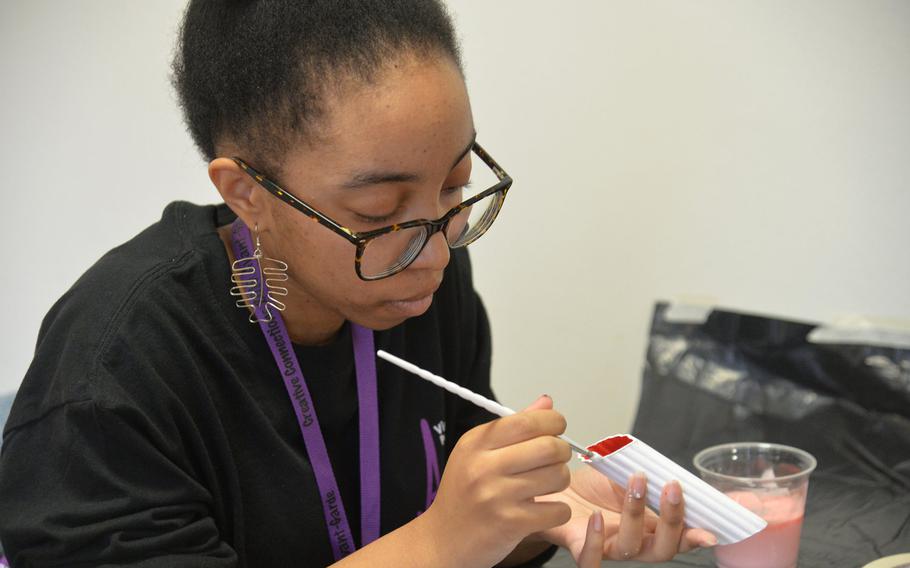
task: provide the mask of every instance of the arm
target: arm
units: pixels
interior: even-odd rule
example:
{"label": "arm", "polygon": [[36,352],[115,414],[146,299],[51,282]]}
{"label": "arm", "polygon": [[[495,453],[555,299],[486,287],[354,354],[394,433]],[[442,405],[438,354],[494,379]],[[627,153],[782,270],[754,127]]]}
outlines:
{"label": "arm", "polygon": [[13,566],[75,566],[108,563],[122,566],[217,567],[237,567],[237,553],[222,540],[208,506],[209,493],[150,442],[136,415],[116,413],[88,401],[64,403],[34,421],[13,427],[6,432],[0,467],[0,537]]}

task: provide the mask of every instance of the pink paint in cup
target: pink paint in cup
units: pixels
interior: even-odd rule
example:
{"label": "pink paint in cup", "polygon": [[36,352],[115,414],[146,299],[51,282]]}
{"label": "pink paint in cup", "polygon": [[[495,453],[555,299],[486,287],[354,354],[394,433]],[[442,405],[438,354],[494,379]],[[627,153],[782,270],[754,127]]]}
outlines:
{"label": "pink paint in cup", "polygon": [[797,564],[800,537],[810,473],[816,468],[816,460],[811,454],[793,447],[768,443],[744,442],[714,446],[701,451],[694,457],[694,465],[704,480],[768,522],[768,527],[755,535],[736,544],[718,546],[713,550],[718,568],[795,568]]}

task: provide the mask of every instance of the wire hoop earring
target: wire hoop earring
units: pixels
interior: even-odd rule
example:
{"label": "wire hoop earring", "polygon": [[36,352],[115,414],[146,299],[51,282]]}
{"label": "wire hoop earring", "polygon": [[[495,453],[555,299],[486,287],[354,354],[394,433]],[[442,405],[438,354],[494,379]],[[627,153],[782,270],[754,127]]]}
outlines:
{"label": "wire hoop earring", "polygon": [[255,248],[252,256],[235,260],[232,264],[231,280],[234,285],[229,293],[237,298],[235,305],[250,311],[249,322],[256,323],[273,321],[273,310],[284,311],[287,307],[278,297],[288,296],[288,289],[278,284],[288,280],[288,265],[282,261],[264,256],[261,247],[258,224],[254,225]]}

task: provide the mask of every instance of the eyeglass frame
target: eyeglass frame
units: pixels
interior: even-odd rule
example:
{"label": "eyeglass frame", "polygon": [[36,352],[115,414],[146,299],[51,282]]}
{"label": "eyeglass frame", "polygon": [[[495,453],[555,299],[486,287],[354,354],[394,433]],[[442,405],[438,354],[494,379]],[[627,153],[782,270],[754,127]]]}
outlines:
{"label": "eyeglass frame", "polygon": [[[483,148],[476,141],[471,144],[471,149],[494,173],[499,180],[495,185],[466,200],[452,208],[441,217],[435,220],[419,219],[394,224],[374,230],[359,232],[349,229],[303,201],[261,173],[238,157],[231,158],[240,168],[271,194],[320,224],[330,229],[356,246],[355,261],[355,271],[360,279],[367,281],[374,281],[389,277],[402,272],[421,254],[423,249],[437,232],[444,232],[450,220],[464,210],[480,200],[500,192],[502,193],[497,210],[490,221],[490,227],[498,216],[513,180]],[[377,277],[370,277],[363,275],[361,270],[362,260],[368,243],[378,237],[394,232],[419,226],[428,226],[426,238],[420,249],[410,260],[392,271]],[[469,245],[481,237],[489,227],[469,241],[454,247],[445,239],[450,248],[459,248]]]}

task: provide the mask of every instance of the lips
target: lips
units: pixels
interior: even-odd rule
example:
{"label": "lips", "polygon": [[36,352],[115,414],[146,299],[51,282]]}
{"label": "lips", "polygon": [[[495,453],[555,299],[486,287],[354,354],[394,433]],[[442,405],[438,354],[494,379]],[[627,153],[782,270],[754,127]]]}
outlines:
{"label": "lips", "polygon": [[428,291],[424,293],[418,294],[409,298],[399,300],[395,300],[392,302],[411,302],[418,301],[424,299],[428,296],[432,296],[435,292],[436,288]]}
{"label": "lips", "polygon": [[408,317],[412,317],[423,314],[432,305],[433,295],[437,288],[434,288],[426,292],[418,294],[402,300],[394,300],[387,302],[387,306],[401,316]]}

